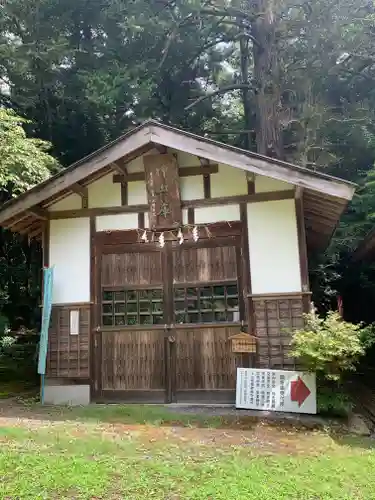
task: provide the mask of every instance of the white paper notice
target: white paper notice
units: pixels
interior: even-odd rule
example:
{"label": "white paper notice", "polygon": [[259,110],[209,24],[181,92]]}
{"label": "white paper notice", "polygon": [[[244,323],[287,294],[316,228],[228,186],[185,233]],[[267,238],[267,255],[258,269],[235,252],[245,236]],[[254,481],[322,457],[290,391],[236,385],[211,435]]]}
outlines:
{"label": "white paper notice", "polygon": [[238,368],[237,373],[236,396],[236,408],[262,410],[316,414],[316,379],[315,374],[302,372],[281,370]]}

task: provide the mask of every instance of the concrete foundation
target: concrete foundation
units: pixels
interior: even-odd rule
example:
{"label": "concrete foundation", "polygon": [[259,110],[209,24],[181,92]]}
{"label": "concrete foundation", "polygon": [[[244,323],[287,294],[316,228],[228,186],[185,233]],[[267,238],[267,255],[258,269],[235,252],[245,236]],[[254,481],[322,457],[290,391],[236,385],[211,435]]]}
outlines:
{"label": "concrete foundation", "polygon": [[44,400],[45,404],[56,405],[69,405],[71,406],[86,405],[90,404],[90,385],[57,385],[47,384],[45,387],[44,396]]}

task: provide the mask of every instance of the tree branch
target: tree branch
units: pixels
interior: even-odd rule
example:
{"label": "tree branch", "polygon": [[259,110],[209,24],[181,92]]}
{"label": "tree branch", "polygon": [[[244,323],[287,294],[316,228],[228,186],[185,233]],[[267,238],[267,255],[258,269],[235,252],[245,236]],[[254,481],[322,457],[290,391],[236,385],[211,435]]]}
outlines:
{"label": "tree branch", "polygon": [[254,86],[253,86],[249,84],[237,84],[233,85],[229,85],[227,86],[210,93],[200,97],[197,99],[192,103],[185,107],[185,111],[186,111],[197,105],[199,103],[209,98],[211,98],[215,96],[216,95],[222,94],[235,90],[239,90],[243,89],[254,90]]}

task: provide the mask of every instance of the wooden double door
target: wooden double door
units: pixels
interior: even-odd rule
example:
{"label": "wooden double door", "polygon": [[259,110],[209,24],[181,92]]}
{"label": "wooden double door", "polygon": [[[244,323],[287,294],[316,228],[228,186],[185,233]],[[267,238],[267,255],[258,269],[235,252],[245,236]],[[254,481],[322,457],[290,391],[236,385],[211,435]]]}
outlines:
{"label": "wooden double door", "polygon": [[159,402],[234,402],[236,367],[250,362],[231,352],[231,336],[240,332],[241,324],[245,324],[244,289],[242,282],[242,264],[241,241],[239,237],[201,239],[198,243],[186,242],[181,246],[169,241],[162,249],[152,243],[140,244],[104,245],[96,250],[96,286],[97,304],[93,356],[95,397],[99,400]]}

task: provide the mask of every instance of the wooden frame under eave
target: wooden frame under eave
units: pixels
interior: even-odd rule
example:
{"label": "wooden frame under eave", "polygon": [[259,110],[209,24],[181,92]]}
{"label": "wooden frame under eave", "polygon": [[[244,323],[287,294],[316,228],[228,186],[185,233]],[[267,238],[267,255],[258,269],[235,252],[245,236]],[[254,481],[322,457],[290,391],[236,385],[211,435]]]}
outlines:
{"label": "wooden frame under eave", "polygon": [[[300,266],[301,282],[302,292],[306,293],[310,291],[309,280],[308,262],[307,247],[305,226],[304,215],[303,192],[303,188],[296,188],[295,206],[296,214],[297,232],[298,240],[299,260]],[[303,304],[304,312],[307,313],[309,312],[309,296],[304,296]]]}
{"label": "wooden frame under eave", "polygon": [[89,324],[89,347],[90,387],[90,400],[92,401],[96,395],[96,391],[95,384],[97,367],[95,358],[97,341],[96,334],[96,324],[98,324],[98,310],[97,301],[96,278],[96,247],[95,243],[96,229],[96,220],[94,216],[90,216],[90,301]]}

